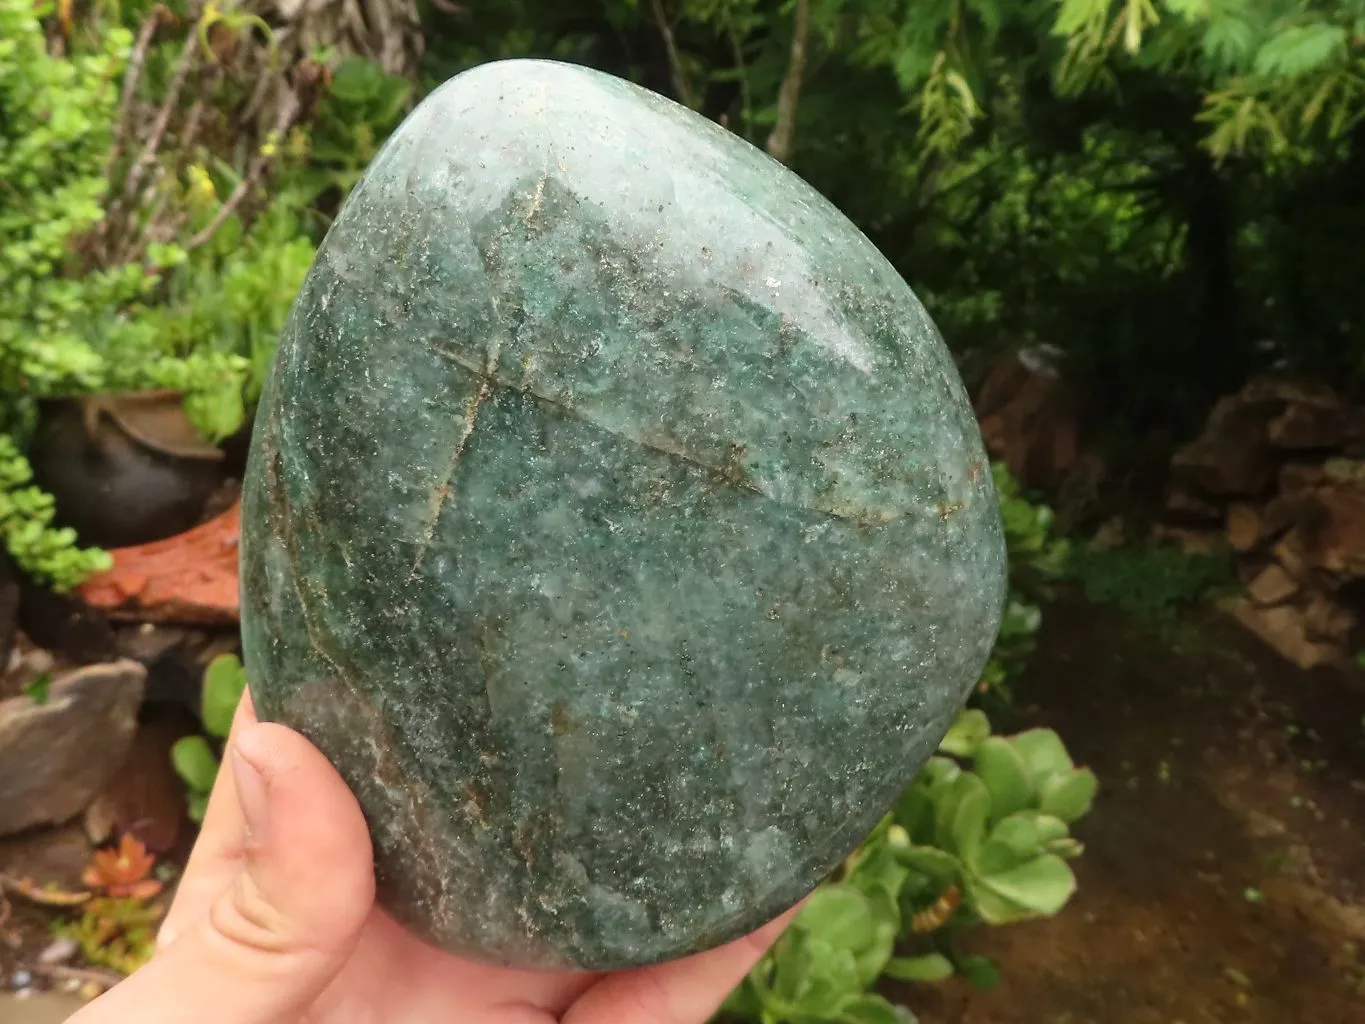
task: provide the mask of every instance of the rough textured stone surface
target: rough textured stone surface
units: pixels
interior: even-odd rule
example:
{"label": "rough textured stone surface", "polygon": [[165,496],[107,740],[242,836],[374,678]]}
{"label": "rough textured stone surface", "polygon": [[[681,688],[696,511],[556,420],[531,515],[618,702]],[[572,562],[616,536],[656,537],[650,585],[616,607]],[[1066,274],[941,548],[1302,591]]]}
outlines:
{"label": "rough textured stone surface", "polygon": [[880,253],[821,196],[763,154],[693,113],[614,78],[552,62],[487,64],[448,83],[420,105],[373,162],[325,240],[296,304],[259,412],[243,500],[244,653],[259,712],[301,729],[337,764],[365,807],[376,841],[382,900],[401,921],[450,950],[487,961],[537,967],[615,968],[681,956],[749,931],[799,899],[863,837],[934,748],[972,686],[994,640],[1006,578],[1001,523],[979,433],[954,365],[923,308]]}
{"label": "rough textured stone surface", "polygon": [[137,724],[137,714],[144,693],[145,669],[136,662],[124,660],[78,670],[52,681],[46,701],[40,705],[25,695],[0,701],[0,837],[35,826],[63,822],[80,813],[99,794],[124,761]]}

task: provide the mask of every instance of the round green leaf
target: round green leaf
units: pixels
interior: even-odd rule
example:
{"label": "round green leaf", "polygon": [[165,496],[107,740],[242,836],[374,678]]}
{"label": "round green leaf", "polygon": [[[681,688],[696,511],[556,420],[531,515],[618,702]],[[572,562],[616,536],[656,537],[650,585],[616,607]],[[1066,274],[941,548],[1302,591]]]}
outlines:
{"label": "round green leaf", "polygon": [[905,865],[937,883],[936,888],[940,890],[949,883],[958,881],[961,874],[961,862],[950,853],[937,847],[917,845],[897,854]]}
{"label": "round green leaf", "polygon": [[875,931],[872,907],[867,898],[851,885],[838,883],[819,888],[799,913],[795,924],[832,948],[859,951],[871,945],[875,937]]}
{"label": "round green leaf", "polygon": [[216,778],[219,762],[205,737],[194,735],[181,738],[172,746],[171,753],[173,767],[192,793],[208,793],[212,788]]}
{"label": "round green leaf", "polygon": [[1000,978],[1000,970],[998,964],[993,960],[984,956],[972,955],[963,957],[959,964],[959,971],[969,982],[973,987],[980,991],[985,991],[995,986]]}
{"label": "round green leaf", "polygon": [[937,845],[957,854],[962,860],[970,860],[984,837],[991,804],[989,793],[981,779],[973,773],[963,773],[937,797],[939,801],[936,811],[936,831]]}
{"label": "round green leaf", "polygon": [[206,668],[203,681],[201,699],[201,716],[206,730],[213,736],[226,737],[231,727],[233,717],[246,685],[246,676],[240,661],[235,655],[228,653],[216,656]]}
{"label": "round green leaf", "polygon": [[990,736],[991,728],[987,716],[980,709],[970,708],[962,712],[939,744],[939,751],[958,757],[971,757],[983,741]]}
{"label": "round green leaf", "polygon": [[1074,765],[1059,736],[1053,730],[1040,728],[1026,731],[1012,736],[1009,740],[1024,761],[1036,782],[1053,774],[1070,771]]}
{"label": "round green leaf", "polygon": [[986,875],[977,875],[972,879],[971,892],[978,912],[987,923],[996,924],[1038,916],[1050,916],[1058,912],[1070,898],[1076,887],[1075,877],[1068,865],[1057,856],[1046,854],[1007,870]]}
{"label": "round green leaf", "polygon": [[1090,769],[1076,769],[1065,773],[1052,776],[1045,780],[1040,787],[1039,809],[1065,822],[1074,822],[1089,812],[1098,788],[1098,779]]}
{"label": "round green leaf", "polygon": [[1027,764],[1014,746],[1007,740],[997,737],[989,737],[980,744],[973,758],[973,769],[985,784],[991,799],[990,819],[996,821],[1030,805],[1034,798],[1034,789]]}
{"label": "round green leaf", "polygon": [[931,983],[943,980],[954,974],[954,966],[944,955],[933,953],[914,957],[893,957],[886,965],[884,973],[893,978],[905,981],[921,983]]}

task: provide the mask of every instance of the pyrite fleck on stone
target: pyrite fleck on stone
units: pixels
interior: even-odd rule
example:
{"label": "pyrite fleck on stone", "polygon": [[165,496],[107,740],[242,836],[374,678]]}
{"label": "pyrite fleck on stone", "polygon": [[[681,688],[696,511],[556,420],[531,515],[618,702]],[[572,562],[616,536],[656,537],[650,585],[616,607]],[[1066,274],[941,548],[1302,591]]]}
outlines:
{"label": "pyrite fleck on stone", "polygon": [[977,427],[958,374],[927,312],[885,259],[834,207],[787,169],[701,116],[612,76],[554,62],[508,60],[463,73],[427,97],[382,149],[337,217],[298,296],[259,410],[243,503],[243,626],[247,667],[259,714],[303,731],[336,765],[364,807],[375,840],[382,902],[406,926],[450,951],[489,962],[545,968],[618,968],[682,956],[739,936],[792,905],[860,841],[935,748],[978,676],[997,632],[1007,571],[999,510]]}

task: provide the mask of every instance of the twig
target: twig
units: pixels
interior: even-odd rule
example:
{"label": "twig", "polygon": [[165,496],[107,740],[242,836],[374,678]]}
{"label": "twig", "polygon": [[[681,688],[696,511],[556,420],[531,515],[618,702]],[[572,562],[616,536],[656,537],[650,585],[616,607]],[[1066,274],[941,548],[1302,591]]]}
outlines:
{"label": "twig", "polygon": [[747,138],[752,114],[752,103],[748,78],[748,72],[742,49],[741,43],[732,23],[727,16],[726,23],[726,30],[738,76],[741,108],[741,118],[744,130],[744,134]]}
{"label": "twig", "polygon": [[132,102],[150,44],[163,18],[159,5],[147,15],[140,29],[126,67],[117,116],[115,122],[114,141],[105,163],[104,174],[106,180],[113,165],[121,153],[126,137]]}
{"label": "twig", "polygon": [[[258,151],[247,172],[241,179],[210,222],[190,239],[186,246],[186,250],[192,250],[206,243],[240,204],[249,191],[262,177],[271,160],[264,152]],[[273,132],[282,139],[298,115],[301,107],[298,98],[292,90],[286,89],[281,95],[279,108]]]}
{"label": "twig", "polygon": [[788,65],[779,90],[777,120],[767,142],[768,154],[785,164],[790,156],[794,140],[796,113],[806,65],[810,12],[809,0],[796,0],[795,21]]}
{"label": "twig", "polygon": [[136,195],[146,168],[153,160],[169,124],[185,80],[198,54],[198,34],[190,31],[174,66],[163,103],[147,139],[124,184],[123,199],[130,202]]}
{"label": "twig", "polygon": [[672,84],[679,100],[688,107],[692,105],[691,87],[681,61],[674,35],[661,0],[651,0],[653,15],[664,44],[669,65]]}

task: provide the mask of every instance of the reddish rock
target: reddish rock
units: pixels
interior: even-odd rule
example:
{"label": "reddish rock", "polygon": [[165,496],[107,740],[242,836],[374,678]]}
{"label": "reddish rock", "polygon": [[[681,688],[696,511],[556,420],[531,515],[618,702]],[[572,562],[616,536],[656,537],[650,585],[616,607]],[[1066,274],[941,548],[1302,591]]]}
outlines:
{"label": "reddish rock", "polygon": [[992,458],[1002,461],[1017,480],[1029,487],[1053,488],[1061,484],[1078,459],[1078,411],[1076,399],[1051,361],[1052,352],[1046,345],[1014,352],[997,362],[978,392],[975,407],[986,447]]}
{"label": "reddish rock", "polygon": [[189,531],[154,543],[113,550],[114,567],[87,580],[78,593],[87,603],[104,611],[110,618],[206,625],[237,622],[239,613],[237,555],[240,524],[240,503],[234,503],[226,512]]}

